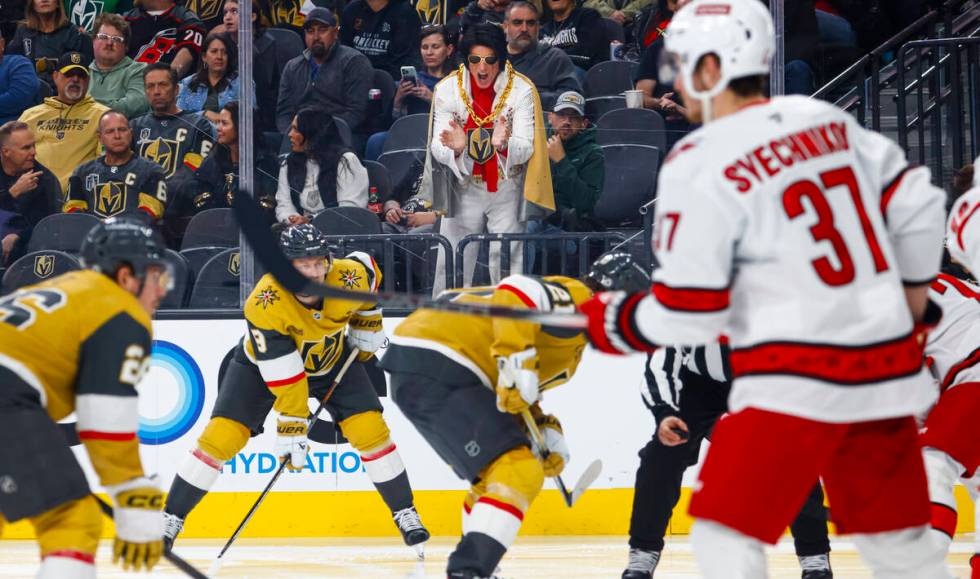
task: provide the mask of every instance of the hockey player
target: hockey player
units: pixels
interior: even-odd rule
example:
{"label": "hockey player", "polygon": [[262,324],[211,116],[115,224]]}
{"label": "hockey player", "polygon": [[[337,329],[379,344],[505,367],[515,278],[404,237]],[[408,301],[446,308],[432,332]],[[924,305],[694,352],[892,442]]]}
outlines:
{"label": "hockey player", "polygon": [[[270,273],[260,278],[243,309],[249,331],[235,348],[223,377],[211,419],[174,479],[165,505],[166,539],[171,544],[183,526],[184,520],[214,484],[224,463],[234,457],[261,428],[270,410],[277,412],[277,434],[274,440],[274,452],[292,470],[302,470],[307,464],[308,397],[323,398],[353,347],[360,350],[359,361],[367,361],[385,341],[381,311],[375,303],[320,298],[287,292]],[[389,508],[406,544],[420,553],[429,535],[416,512],[408,476],[382,415],[382,406],[362,364],[352,364],[324,407],[359,454],[368,475]],[[357,251],[342,259],[332,259],[324,235],[312,224],[304,224],[284,229],[280,239],[283,252],[307,278],[335,287],[361,291],[377,291],[382,275],[371,257]]]}
{"label": "hockey player", "polygon": [[[558,476],[570,458],[558,419],[543,412],[538,404],[541,392],[572,379],[587,341],[581,331],[549,328],[527,322],[485,318],[428,310],[415,311],[398,326],[380,366],[391,374],[391,397],[414,426],[458,476],[472,483],[463,505],[463,537],[449,558],[447,570],[450,578],[489,578],[517,535],[526,511],[541,489],[545,476]],[[601,257],[585,281],[556,276],[539,279],[520,275],[508,276],[498,286],[445,291],[439,299],[462,302],[571,313],[597,290],[628,289],[633,291],[649,286],[649,279],[627,254],[619,253]],[[529,407],[545,438],[548,454],[543,460],[533,454],[520,414]]]}
{"label": "hockey player", "polygon": [[[716,422],[727,410],[727,401],[731,386],[731,370],[728,361],[729,347],[716,343],[706,346],[659,349],[649,355],[645,372],[645,386],[641,391],[644,402],[654,415],[657,427],[653,437],[640,452],[640,465],[637,471],[630,526],[629,563],[621,579],[651,579],[659,562],[665,545],[664,536],[680,494],[684,471],[698,462],[702,439],[709,439]],[[816,484],[790,527],[804,579],[828,579],[833,577],[830,566],[826,510],[821,486]]]}
{"label": "hockey player", "polygon": [[853,534],[856,546],[876,576],[894,578],[948,577],[941,548],[928,538],[929,499],[914,417],[934,402],[935,391],[922,364],[928,289],[940,263],[944,192],[931,185],[928,168],[910,167],[896,144],[859,126],[849,115],[826,103],[802,97],[763,98],[774,36],[770,14],[758,0],[696,0],[677,10],[666,35],[667,64],[680,68],[674,87],[687,105],[687,118],[704,126],[677,143],[659,176],[654,247],[659,264],[651,294],[602,294],[581,307],[589,318],[589,341],[605,352],[649,351],[661,344],[704,344],[726,337],[731,346],[733,380],[729,415],[718,422],[690,507],[694,553],[705,577],[762,577],[766,571],[763,543],[774,543],[797,513],[818,476],[823,480],[838,530]]}
{"label": "hockey player", "polygon": [[36,285],[25,287],[0,299],[0,523],[28,518],[32,522],[41,549],[40,579],[95,579],[94,558],[101,534],[102,515],[81,468],[55,422],[76,413],[78,435],[105,490],[113,498],[116,535],[112,560],[122,559],[123,568],[152,569],[162,555],[163,518],[160,510],[164,499],[156,482],[146,477],[139,456],[137,385],[149,366],[151,346],[151,317],[172,284],[162,238],[148,227],[130,219],[112,218],[92,228],[81,248],[82,271],[71,272]]}
{"label": "hockey player", "polygon": [[114,111],[106,111],[99,120],[98,129],[99,140],[105,151],[104,155],[77,168],[69,180],[69,189],[63,212],[90,212],[101,218],[111,217],[124,212],[143,211],[154,219],[162,218],[167,201],[167,187],[162,169],[156,164],[136,156],[132,149],[132,131],[124,114]]}
{"label": "hockey player", "polygon": [[167,65],[160,63],[147,66],[143,73],[146,95],[152,111],[132,120],[131,124],[136,140],[135,148],[138,155],[161,165],[168,180],[178,176],[182,179],[190,179],[192,171],[196,171],[213,146],[214,136],[212,124],[199,113],[179,110],[176,103],[179,86],[176,73]]}
{"label": "hockey player", "polygon": [[[980,286],[946,274],[941,274],[931,286],[930,299],[938,304],[943,312],[942,321],[930,335],[926,350],[927,360],[940,385],[940,398],[926,419],[921,437],[932,505],[932,525],[934,537],[948,550],[956,529],[957,511],[952,488],[958,480],[964,485],[974,502],[976,517],[980,522],[980,426],[976,419],[980,411]],[[980,271],[980,231],[973,215],[980,206],[980,189],[975,181],[974,187],[955,202],[947,224],[947,247],[952,258],[972,272]],[[973,579],[980,579],[980,532],[975,537],[975,554],[970,560]]]}

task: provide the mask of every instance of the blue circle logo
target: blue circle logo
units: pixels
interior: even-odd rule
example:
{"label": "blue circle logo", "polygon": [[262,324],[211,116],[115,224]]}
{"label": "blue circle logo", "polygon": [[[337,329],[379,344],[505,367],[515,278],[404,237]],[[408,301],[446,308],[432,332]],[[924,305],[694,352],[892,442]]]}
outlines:
{"label": "blue circle logo", "polygon": [[157,339],[153,344],[151,366],[164,371],[170,375],[176,387],[176,395],[171,397],[173,401],[171,409],[155,418],[140,417],[140,428],[138,433],[141,443],[151,445],[161,445],[174,441],[188,432],[194,425],[200,416],[204,405],[205,385],[201,370],[190,354],[175,344]]}

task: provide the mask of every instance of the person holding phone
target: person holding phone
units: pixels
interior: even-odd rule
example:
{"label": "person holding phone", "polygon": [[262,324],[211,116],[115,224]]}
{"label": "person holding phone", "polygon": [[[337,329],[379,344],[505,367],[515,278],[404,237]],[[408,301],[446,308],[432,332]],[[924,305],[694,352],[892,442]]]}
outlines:
{"label": "person holding phone", "polygon": [[428,113],[431,105],[433,90],[436,84],[452,70],[453,58],[456,40],[445,25],[427,25],[422,27],[420,34],[420,60],[423,66],[418,70],[413,66],[401,66],[401,79],[394,98],[394,109],[402,114]]}

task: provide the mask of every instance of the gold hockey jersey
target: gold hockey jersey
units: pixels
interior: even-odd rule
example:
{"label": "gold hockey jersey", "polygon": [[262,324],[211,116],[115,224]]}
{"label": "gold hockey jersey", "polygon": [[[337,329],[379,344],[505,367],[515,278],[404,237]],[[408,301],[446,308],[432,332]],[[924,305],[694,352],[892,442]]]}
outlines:
{"label": "gold hockey jersey", "polygon": [[[290,292],[284,289],[270,273],[259,279],[243,309],[249,332],[241,342],[246,357],[256,364],[265,382],[276,398],[274,409],[284,415],[304,417],[308,416],[309,378],[328,374],[337,362],[343,350],[345,328],[354,317],[363,324],[381,324],[381,310],[374,301],[324,299],[318,307],[306,307]],[[376,292],[381,280],[381,272],[374,260],[366,253],[354,252],[343,259],[334,259],[323,284],[348,290]]]}
{"label": "gold hockey jersey", "polygon": [[25,287],[0,299],[0,368],[7,370],[8,381],[0,385],[0,399],[42,406],[53,420],[58,421],[75,411],[79,438],[85,446],[103,485],[113,485],[143,475],[139,454],[139,418],[136,386],[149,367],[151,348],[151,319],[135,297],[122,289],[105,275],[87,269],[65,274],[39,284]]}
{"label": "gold hockey jersey", "polygon": [[[496,385],[498,376],[496,357],[509,355],[532,347],[537,350],[541,391],[546,390],[568,381],[576,370],[587,342],[582,331],[548,328],[530,322],[430,310],[418,310],[410,315],[398,326],[389,342],[397,346],[425,349],[439,353],[472,372],[487,386],[492,388]],[[581,282],[568,277],[554,276],[539,278],[512,274],[495,287],[482,287],[452,290],[443,293],[439,299],[467,303],[504,306],[558,312],[574,312],[577,306],[592,296],[592,292]],[[392,367],[396,362],[385,359],[381,366],[387,369],[413,371],[405,366],[406,357],[400,357],[397,368]],[[427,375],[431,371],[420,367],[414,371]]]}

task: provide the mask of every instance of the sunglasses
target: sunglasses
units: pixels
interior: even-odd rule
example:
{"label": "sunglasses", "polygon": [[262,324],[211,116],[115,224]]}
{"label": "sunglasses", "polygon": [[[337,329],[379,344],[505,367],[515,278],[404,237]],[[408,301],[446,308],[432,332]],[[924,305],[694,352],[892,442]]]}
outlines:
{"label": "sunglasses", "polygon": [[98,40],[106,42],[112,42],[117,44],[121,44],[125,41],[124,37],[105,34],[103,33],[99,33],[94,37]]}
{"label": "sunglasses", "polygon": [[482,57],[475,55],[469,55],[467,58],[468,63],[472,65],[478,65],[481,61],[486,63],[487,65],[491,66],[495,65],[498,61],[498,57],[495,55],[490,55]]}

